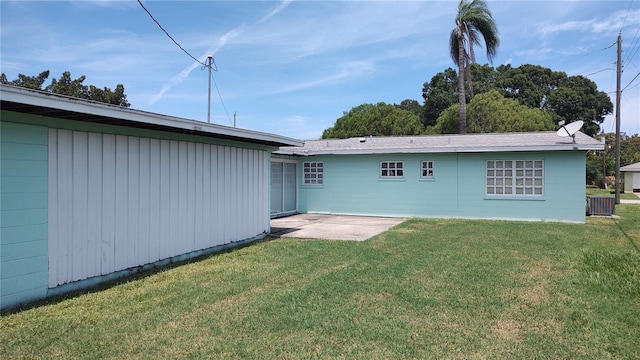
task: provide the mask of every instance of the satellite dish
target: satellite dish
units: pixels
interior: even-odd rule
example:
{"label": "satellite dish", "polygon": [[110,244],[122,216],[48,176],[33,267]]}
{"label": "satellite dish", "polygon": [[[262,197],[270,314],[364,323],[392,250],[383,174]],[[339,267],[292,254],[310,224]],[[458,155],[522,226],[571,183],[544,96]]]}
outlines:
{"label": "satellite dish", "polygon": [[578,121],[572,122],[566,125],[562,124],[561,123],[561,128],[557,130],[557,135],[561,137],[572,137],[573,141],[574,144],[575,142],[575,135],[582,127],[585,121],[579,120]]}

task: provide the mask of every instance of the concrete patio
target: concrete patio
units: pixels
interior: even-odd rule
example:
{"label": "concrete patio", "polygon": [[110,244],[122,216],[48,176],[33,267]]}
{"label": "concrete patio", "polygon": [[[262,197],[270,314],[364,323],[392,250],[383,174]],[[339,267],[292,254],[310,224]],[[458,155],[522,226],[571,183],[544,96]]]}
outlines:
{"label": "concrete patio", "polygon": [[376,217],[360,216],[335,215],[321,214],[297,214],[295,215],[273,219],[271,221],[271,235],[280,237],[342,240],[363,241],[383,232],[401,223],[407,219],[403,218]]}

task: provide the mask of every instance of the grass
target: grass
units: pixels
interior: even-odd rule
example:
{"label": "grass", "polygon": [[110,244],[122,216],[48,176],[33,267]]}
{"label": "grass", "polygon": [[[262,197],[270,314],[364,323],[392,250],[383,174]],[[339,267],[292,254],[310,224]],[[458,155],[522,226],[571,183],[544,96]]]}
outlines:
{"label": "grass", "polygon": [[592,218],[583,224],[532,223],[499,221],[429,220],[412,219],[366,242],[275,239],[165,270],[137,279],[66,299],[51,301],[0,318],[0,356],[4,359],[29,358],[239,358],[273,359],[326,358],[501,358],[520,359],[545,358],[640,359],[640,206],[625,203],[616,208],[620,219]]}
{"label": "grass", "polygon": [[[616,194],[614,189],[601,189],[597,187],[593,186],[587,186],[586,190],[586,194],[590,196],[612,197]],[[633,200],[640,200],[640,197],[632,193],[626,193],[620,192],[620,199]]]}

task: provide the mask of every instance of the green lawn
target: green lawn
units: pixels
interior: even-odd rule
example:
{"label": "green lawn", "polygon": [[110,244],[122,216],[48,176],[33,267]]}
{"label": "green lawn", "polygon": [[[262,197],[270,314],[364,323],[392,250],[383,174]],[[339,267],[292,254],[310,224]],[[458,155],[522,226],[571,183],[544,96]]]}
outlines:
{"label": "green lawn", "polygon": [[366,242],[279,239],[257,243],[247,247],[155,273],[148,276],[64,300],[53,301],[0,318],[0,358],[88,358],[261,358],[357,358],[361,359],[448,358],[491,358],[530,359],[534,358],[629,359],[640,357],[640,205],[621,205],[616,209],[620,219],[592,218],[585,224],[571,224],[449,220],[410,220]]}
{"label": "green lawn", "polygon": [[[588,186],[586,189],[586,194],[591,196],[614,197],[615,195],[615,190],[611,188],[612,189],[600,189],[596,187],[592,186]],[[620,199],[635,200],[640,200],[640,197],[632,193],[620,193]]]}

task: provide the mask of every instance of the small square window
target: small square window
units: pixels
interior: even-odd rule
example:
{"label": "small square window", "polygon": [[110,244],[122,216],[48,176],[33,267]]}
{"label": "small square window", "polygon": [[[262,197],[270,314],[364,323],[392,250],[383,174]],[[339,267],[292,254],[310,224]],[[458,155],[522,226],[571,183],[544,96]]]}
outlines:
{"label": "small square window", "polygon": [[434,177],[434,162],[432,161],[422,161],[421,164],[421,178],[426,179],[433,179]]}
{"label": "small square window", "polygon": [[402,161],[382,161],[380,164],[380,178],[404,178],[404,165]]}

